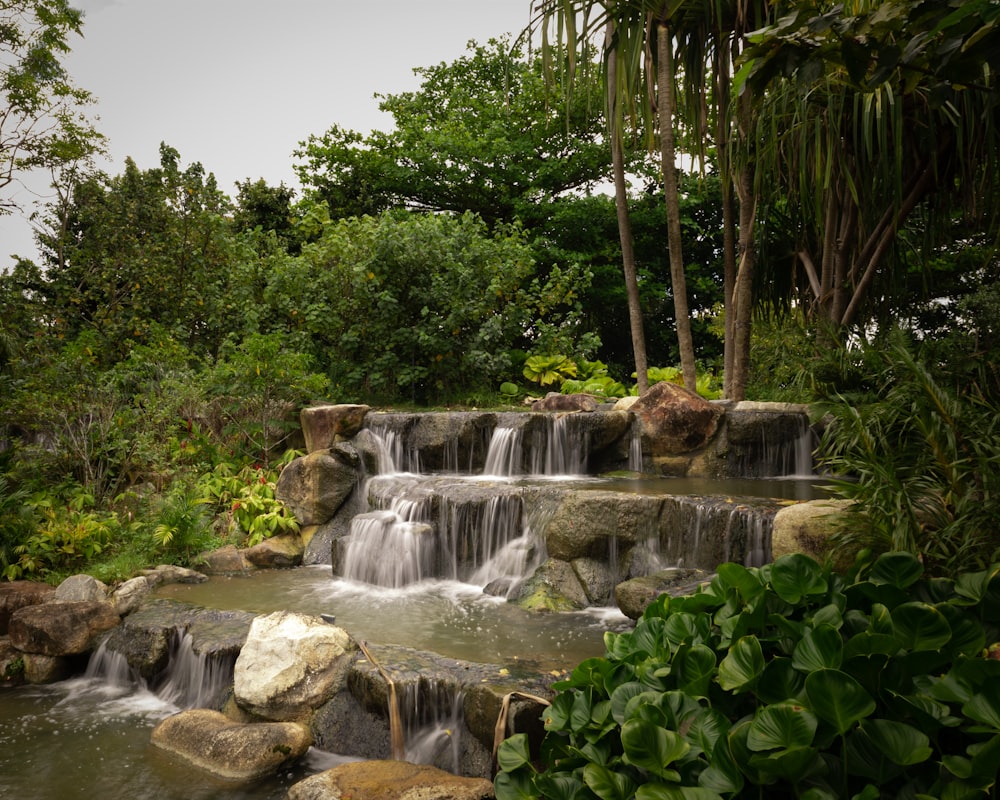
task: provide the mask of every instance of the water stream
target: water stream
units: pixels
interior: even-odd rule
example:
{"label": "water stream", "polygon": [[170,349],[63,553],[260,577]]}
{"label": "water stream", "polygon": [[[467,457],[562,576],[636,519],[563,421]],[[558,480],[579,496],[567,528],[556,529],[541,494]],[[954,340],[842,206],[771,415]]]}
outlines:
{"label": "water stream", "polygon": [[[814,479],[802,479],[802,445],[783,446],[761,456],[782,462],[765,470],[793,478],[714,480],[653,478],[636,474],[612,478],[587,476],[587,441],[566,417],[557,417],[544,435],[516,426],[498,425],[481,444],[481,471],[472,472],[456,448],[441,457],[446,469],[431,475],[421,473],[421,453],[405,437],[387,428],[376,430],[380,466],[363,487],[368,507],[351,521],[349,534],[336,543],[331,565],[213,577],[205,584],[177,584],[158,588],[155,596],[216,609],[261,613],[284,610],[331,616],[358,641],[408,646],[453,658],[499,665],[512,671],[561,674],[586,658],[603,653],[603,632],[631,624],[615,607],[597,607],[574,613],[542,614],[523,611],[505,600],[508,591],[546,559],[542,530],[553,505],[542,501],[547,485],[671,498],[683,536],[653,528],[636,532],[630,567],[633,573],[686,564],[710,519],[727,531],[723,558],[730,558],[729,541],[739,541],[742,558],[763,564],[769,554],[769,516],[755,512],[753,502],[733,502],[732,497],[806,499],[817,496]],[[231,682],[232,661],[211,661],[194,654],[189,637],[176,636],[167,670],[150,683],[133,674],[119,653],[103,648],[94,653],[84,676],[49,686],[0,691],[0,798],[130,797],[139,800],[269,800],[283,797],[291,783],[344,759],[314,750],[301,763],[275,777],[244,788],[218,782],[170,760],[149,745],[149,733],[158,721],[185,707],[215,707]],[[417,685],[404,688],[402,705],[409,759],[424,763],[447,759],[461,697],[445,687]],[[618,540],[611,536],[606,549],[612,576],[620,574]],[[629,435],[627,464],[642,465],[638,436]]]}

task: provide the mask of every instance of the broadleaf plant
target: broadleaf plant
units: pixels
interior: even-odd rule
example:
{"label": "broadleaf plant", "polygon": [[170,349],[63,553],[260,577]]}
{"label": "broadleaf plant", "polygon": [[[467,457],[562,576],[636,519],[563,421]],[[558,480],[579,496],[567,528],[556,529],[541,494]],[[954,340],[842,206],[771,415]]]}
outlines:
{"label": "broadleaf plant", "polygon": [[558,693],[544,716],[546,733],[538,753],[530,753],[526,735],[516,734],[500,744],[495,792],[498,800],[573,799],[700,800],[780,798],[970,798],[995,796],[1000,759],[1000,644],[1000,566],[950,579],[927,578],[916,556],[896,552],[861,556],[849,574],[841,574],[802,555],[786,556],[760,568],[721,564],[715,577],[688,596],[656,598],[630,631],[605,634],[606,656],[586,660],[552,688]]}

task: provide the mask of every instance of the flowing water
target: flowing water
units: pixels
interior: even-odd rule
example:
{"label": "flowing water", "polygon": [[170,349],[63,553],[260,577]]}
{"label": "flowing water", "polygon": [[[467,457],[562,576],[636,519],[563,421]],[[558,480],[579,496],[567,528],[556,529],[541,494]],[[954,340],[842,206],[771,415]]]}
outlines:
{"label": "flowing water", "polygon": [[[512,427],[497,427],[486,445],[485,468],[476,476],[461,468],[457,448],[444,456],[448,475],[421,476],[421,454],[396,432],[379,430],[380,468],[365,486],[370,508],[354,518],[334,564],[212,578],[205,584],[162,586],[155,595],[216,609],[264,613],[280,609],[328,616],[359,641],[407,646],[453,658],[500,665],[513,672],[562,674],[584,659],[603,653],[603,632],[630,624],[615,608],[595,608],[565,615],[523,612],[486,587],[511,585],[532,572],[546,554],[537,531],[544,526],[545,503],[527,509],[523,499],[526,489],[558,482],[579,489],[684,497],[679,512],[697,548],[702,524],[722,514],[726,531],[744,537],[753,559],[766,560],[769,534],[766,515],[754,515],[752,504],[732,503],[731,496],[801,500],[817,496],[814,479],[704,481],[630,476],[610,479],[586,476],[586,442],[559,416],[544,438]],[[43,800],[104,797],[144,800],[281,799],[292,782],[347,759],[314,750],[293,769],[247,787],[218,782],[174,761],[149,745],[150,730],[163,718],[183,708],[214,706],[231,681],[232,663],[208,662],[192,653],[189,638],[177,636],[166,673],[153,686],[133,675],[121,656],[104,648],[92,655],[86,675],[49,686],[0,690],[0,798]],[[438,698],[426,707],[404,689],[402,706],[409,760],[430,764],[457,746],[450,734],[462,699],[443,687],[423,686],[418,694]],[[686,556],[653,530],[641,534],[631,562],[652,571],[665,565],[683,565]],[[790,455],[788,446],[767,456],[784,461],[769,474],[801,473],[802,453]],[[643,463],[637,435],[630,438],[629,466]],[[614,538],[608,545],[608,561],[617,575],[618,546]]]}

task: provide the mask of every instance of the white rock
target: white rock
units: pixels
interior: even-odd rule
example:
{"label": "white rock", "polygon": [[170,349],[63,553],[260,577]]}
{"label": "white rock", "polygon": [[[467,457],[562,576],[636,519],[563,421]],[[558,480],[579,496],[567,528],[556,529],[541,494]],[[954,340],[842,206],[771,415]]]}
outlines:
{"label": "white rock", "polygon": [[281,611],[255,618],[235,665],[234,680],[235,699],[242,708],[266,719],[279,720],[300,719],[323,704],[345,685],[348,671],[357,647],[348,632],[317,617]]}

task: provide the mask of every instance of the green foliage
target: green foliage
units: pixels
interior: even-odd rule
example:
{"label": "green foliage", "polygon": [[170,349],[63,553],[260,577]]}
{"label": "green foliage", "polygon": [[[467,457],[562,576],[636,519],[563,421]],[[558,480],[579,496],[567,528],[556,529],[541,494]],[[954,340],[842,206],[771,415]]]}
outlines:
{"label": "green foliage", "polygon": [[262,459],[265,464],[271,463],[273,451],[285,443],[290,432],[297,427],[297,418],[293,415],[304,405],[324,397],[328,388],[326,376],[313,371],[313,360],[309,354],[295,349],[293,339],[281,333],[248,335],[237,346],[226,348],[214,366],[209,376],[211,390],[225,420],[224,432],[242,451],[247,459]]}
{"label": "green foliage", "polygon": [[836,394],[819,408],[830,418],[819,450],[821,463],[834,474],[845,477],[836,488],[863,515],[841,538],[864,541],[877,549],[903,550],[919,555],[933,574],[950,575],[957,571],[984,567],[1000,556],[1000,468],[1000,407],[995,400],[979,393],[974,383],[957,390],[949,387],[947,371],[929,367],[916,356],[903,338],[896,336],[883,346],[867,348],[859,354],[864,368],[861,376],[869,394]]}
{"label": "green foliage", "polygon": [[[0,72],[0,189],[5,188],[31,169],[41,168],[57,174],[103,150],[103,137],[93,129],[83,110],[95,101],[90,93],[74,85],[62,61],[69,52],[71,39],[82,33],[83,13],[64,0],[11,0],[0,6],[0,49],[4,54]],[[0,196],[0,210],[11,210],[15,203]]]}
{"label": "green foliage", "polygon": [[80,486],[73,485],[65,487],[61,495],[33,497],[29,504],[38,520],[30,534],[12,548],[16,560],[5,565],[3,576],[10,581],[23,578],[44,579],[49,573],[72,571],[81,567],[101,554],[108,545],[123,532],[123,526],[115,513],[94,508],[94,497]]}
{"label": "green foliage", "polygon": [[469,43],[467,54],[452,62],[414,69],[422,84],[417,91],[381,96],[380,109],[392,115],[394,123],[390,132],[375,131],[367,136],[337,127],[301,143],[297,173],[308,194],[328,205],[331,215],[338,218],[376,214],[396,208],[476,214],[491,226],[520,220],[528,224],[545,213],[550,201],[570,190],[587,186],[605,177],[611,156],[601,136],[603,124],[596,69],[580,76],[578,96],[568,105],[552,98],[544,86],[541,61],[504,40],[492,40],[487,45]]}
{"label": "green foliage", "polygon": [[[281,533],[293,533],[299,531],[299,525],[294,516],[275,496],[276,484],[280,469],[246,466],[237,470],[231,463],[223,462],[199,478],[197,491],[202,499],[197,502],[210,502],[217,513],[229,517],[243,537],[246,546],[254,546],[269,537]],[[296,451],[287,451],[281,460],[284,465],[297,455]]]}
{"label": "green foliage", "polygon": [[152,538],[161,551],[182,564],[189,564],[197,554],[206,549],[213,538],[211,507],[199,493],[199,488],[191,485],[185,481],[177,481],[168,491],[157,499],[154,505],[153,514],[156,524],[152,532]]}
{"label": "green foliage", "polygon": [[524,377],[543,386],[548,386],[553,384],[561,385],[566,379],[577,375],[577,363],[564,355],[558,354],[556,355],[533,355],[526,360],[523,369]]}
{"label": "green foliage", "polygon": [[547,346],[552,342],[576,347],[579,293],[589,277],[576,269],[553,269],[539,275],[522,232],[513,227],[491,232],[471,213],[459,217],[394,214],[330,222],[319,215],[312,219],[320,228],[300,257],[284,259],[271,273],[267,293],[274,319],[282,321],[290,335],[298,335],[331,379],[332,391],[339,400],[425,403],[482,389],[509,378],[516,350]]}
{"label": "green foliage", "polygon": [[997,779],[1000,742],[1000,662],[983,656],[997,639],[1000,620],[1000,567],[947,579],[927,579],[917,558],[906,553],[889,553],[864,561],[846,578],[802,555],[785,556],[760,569],[722,563],[715,578],[687,597],[657,597],[630,632],[605,634],[606,654],[580,663],[566,680],[554,685],[558,693],[544,716],[546,731],[539,769],[523,733],[510,738],[500,746],[495,790],[498,800],[541,798],[637,798],[779,798],[987,797]]}

